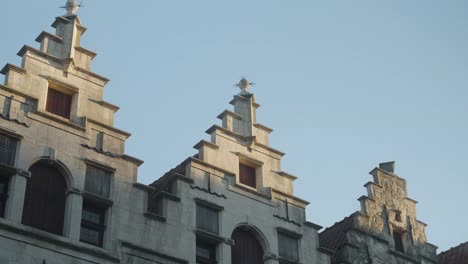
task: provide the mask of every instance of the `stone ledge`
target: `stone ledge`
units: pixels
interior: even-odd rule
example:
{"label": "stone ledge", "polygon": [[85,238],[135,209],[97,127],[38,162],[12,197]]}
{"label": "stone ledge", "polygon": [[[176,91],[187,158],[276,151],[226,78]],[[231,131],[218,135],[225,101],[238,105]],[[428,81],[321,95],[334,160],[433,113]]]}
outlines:
{"label": "stone ledge", "polygon": [[60,43],[64,40],[60,37],[45,31],[42,31],[35,40],[37,42],[42,42],[45,37],[46,39],[46,37],[56,42]]}
{"label": "stone ledge", "polygon": [[12,64],[7,63],[2,69],[0,72],[1,74],[6,75],[9,71],[13,71],[17,72],[21,74],[25,74],[27,73],[26,70],[20,67],[16,66]]}
{"label": "stone ledge", "polygon": [[164,223],[168,220],[165,217],[155,213],[147,211],[143,213],[144,216],[153,220],[159,221],[160,222],[164,222]]}
{"label": "stone ledge", "polygon": [[[17,224],[7,223],[11,221],[5,220],[0,218],[0,228],[7,231],[13,232],[17,235],[25,236],[28,238],[22,239],[15,239],[17,241],[37,246],[44,247],[44,242],[52,244],[69,249],[81,254],[88,254],[92,256],[98,257],[116,263],[120,263],[120,259],[113,256],[116,254],[114,254],[106,250],[100,248],[94,247],[84,243],[72,241],[68,238],[52,234],[30,227]],[[39,240],[39,242],[31,241],[31,237],[35,239]]]}
{"label": "stone ledge", "polygon": [[124,247],[135,250],[152,255],[178,263],[183,264],[187,264],[190,263],[186,260],[175,257],[162,253],[159,252],[152,249],[133,244],[133,243],[122,240],[121,239],[121,243],[122,247]]}
{"label": "stone ledge", "polygon": [[210,142],[209,142],[205,140],[202,140],[200,141],[196,144],[193,146],[193,148],[198,150],[204,146],[211,148],[215,150],[218,150],[219,148],[219,146]]}

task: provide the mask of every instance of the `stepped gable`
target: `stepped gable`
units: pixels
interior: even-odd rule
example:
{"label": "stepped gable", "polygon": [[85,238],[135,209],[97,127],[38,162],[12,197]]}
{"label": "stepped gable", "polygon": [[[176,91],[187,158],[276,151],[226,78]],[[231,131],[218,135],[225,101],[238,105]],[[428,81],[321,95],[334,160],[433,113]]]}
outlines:
{"label": "stepped gable", "polygon": [[454,247],[449,249],[449,250],[442,252],[437,256],[439,264],[468,264],[468,242],[466,242]]}

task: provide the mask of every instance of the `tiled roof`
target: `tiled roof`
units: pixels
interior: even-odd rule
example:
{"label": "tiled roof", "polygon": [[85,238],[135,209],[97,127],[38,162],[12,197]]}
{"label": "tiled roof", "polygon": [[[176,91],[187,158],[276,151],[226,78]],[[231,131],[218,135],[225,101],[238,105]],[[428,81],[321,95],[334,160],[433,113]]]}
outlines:
{"label": "tiled roof", "polygon": [[185,162],[184,162],[173,168],[167,172],[161,177],[149,185],[154,188],[156,192],[159,191],[164,190],[168,188],[174,175],[178,174],[181,175],[185,176]]}
{"label": "tiled roof", "polygon": [[466,242],[461,244],[456,247],[450,248],[449,250],[442,252],[438,255],[438,263],[441,264],[468,264],[468,242]]}
{"label": "tiled roof", "polygon": [[353,227],[353,218],[354,214],[353,214],[336,223],[319,234],[319,239],[320,247],[335,251],[346,243],[346,232]]}

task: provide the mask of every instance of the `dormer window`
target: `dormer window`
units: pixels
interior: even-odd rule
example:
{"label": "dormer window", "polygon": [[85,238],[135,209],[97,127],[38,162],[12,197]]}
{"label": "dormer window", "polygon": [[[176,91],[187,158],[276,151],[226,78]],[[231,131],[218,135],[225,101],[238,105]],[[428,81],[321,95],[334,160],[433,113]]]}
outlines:
{"label": "dormer window", "polygon": [[242,163],[239,163],[239,182],[250,187],[255,188],[257,187],[256,172],[256,168],[250,166]]}

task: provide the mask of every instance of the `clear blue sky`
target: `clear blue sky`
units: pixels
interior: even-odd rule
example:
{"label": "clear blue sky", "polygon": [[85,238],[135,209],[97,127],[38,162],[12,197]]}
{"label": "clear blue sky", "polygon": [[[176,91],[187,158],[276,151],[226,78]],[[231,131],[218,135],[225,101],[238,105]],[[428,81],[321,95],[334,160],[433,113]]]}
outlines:
{"label": "clear blue sky", "polygon": [[[119,1],[87,1],[79,13],[83,23],[88,29],[81,45],[97,52],[93,70],[112,79],[105,91],[105,100],[121,106],[116,118],[116,126],[133,133],[127,144],[127,152],[146,161],[139,171],[139,181],[149,183],[196,151],[191,148],[199,140],[208,138],[204,131],[217,121],[216,116],[231,105],[227,103],[237,91],[233,86],[243,74],[258,85],[252,87],[259,104],[258,121],[275,129],[271,137],[272,146],[287,153],[282,164],[284,170],[301,177],[295,183],[296,195],[312,202],[307,211],[309,220],[327,227],[360,208],[357,198],[366,193],[363,184],[372,179],[367,173],[380,162],[393,160],[397,162],[396,173],[407,180],[410,197],[419,201],[418,218],[427,223],[428,240],[444,250],[468,240],[468,117],[468,0],[420,0],[288,1],[270,0],[248,1],[165,1],[145,0]],[[16,0],[3,2],[0,6],[0,23],[2,27],[0,42],[0,64],[21,62],[14,54],[25,44],[38,46],[33,40],[43,30],[52,31],[50,25],[55,17],[64,13],[59,8],[66,0],[42,1]]]}

